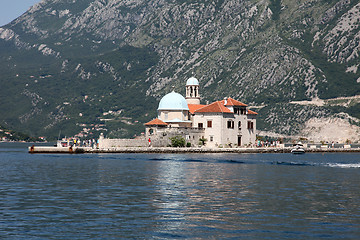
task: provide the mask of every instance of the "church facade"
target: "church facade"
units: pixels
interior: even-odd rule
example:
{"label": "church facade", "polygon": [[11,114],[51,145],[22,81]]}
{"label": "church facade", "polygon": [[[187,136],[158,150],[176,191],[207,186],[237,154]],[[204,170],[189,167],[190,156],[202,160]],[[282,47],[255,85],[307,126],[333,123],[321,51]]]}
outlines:
{"label": "church facade", "polygon": [[174,91],[165,95],[159,102],[157,118],[145,124],[145,133],[146,139],[150,139],[151,145],[159,147],[171,145],[170,137],[181,136],[193,146],[198,146],[200,141],[205,142],[206,147],[229,147],[244,146],[254,144],[256,139],[256,119],[257,113],[248,109],[247,105],[232,98],[228,98],[205,105],[200,103],[199,81],[193,77],[186,81],[186,94],[185,98]]}

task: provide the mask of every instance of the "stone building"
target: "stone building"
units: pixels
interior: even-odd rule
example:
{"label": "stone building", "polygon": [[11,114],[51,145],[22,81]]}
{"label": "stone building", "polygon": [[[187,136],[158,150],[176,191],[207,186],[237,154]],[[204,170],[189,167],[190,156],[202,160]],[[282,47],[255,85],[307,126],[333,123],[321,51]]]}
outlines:
{"label": "stone building", "polygon": [[185,98],[174,91],[164,96],[159,103],[158,110],[158,117],[145,124],[145,133],[146,139],[150,139],[152,146],[166,146],[170,145],[170,138],[176,136],[181,136],[186,139],[186,142],[190,142],[192,146],[197,146],[200,139],[206,139],[206,147],[233,147],[254,144],[256,139],[256,112],[249,110],[247,105],[232,98],[228,98],[205,105],[200,104],[200,98],[199,83],[197,79],[193,77],[186,81],[186,94]]}

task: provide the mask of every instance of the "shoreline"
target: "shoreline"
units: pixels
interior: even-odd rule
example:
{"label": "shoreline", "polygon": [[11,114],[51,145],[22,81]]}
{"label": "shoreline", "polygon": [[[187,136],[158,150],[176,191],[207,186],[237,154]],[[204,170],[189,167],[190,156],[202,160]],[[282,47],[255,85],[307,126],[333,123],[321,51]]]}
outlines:
{"label": "shoreline", "polygon": [[[29,153],[34,154],[40,153],[44,154],[48,153],[65,154],[87,154],[110,153],[171,153],[175,154],[176,153],[180,154],[185,153],[290,153],[292,148],[292,147],[277,148],[273,147],[253,148],[186,148],[160,147],[124,147],[118,148],[96,149],[89,147],[66,147],[36,146],[32,146],[28,148]],[[360,153],[360,148],[305,148],[306,153]]]}

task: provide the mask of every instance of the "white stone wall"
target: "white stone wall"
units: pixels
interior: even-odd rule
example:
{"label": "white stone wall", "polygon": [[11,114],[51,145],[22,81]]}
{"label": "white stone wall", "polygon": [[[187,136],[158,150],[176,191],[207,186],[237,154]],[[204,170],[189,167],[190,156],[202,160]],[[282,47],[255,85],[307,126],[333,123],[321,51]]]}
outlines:
{"label": "white stone wall", "polygon": [[[206,145],[208,147],[215,147],[220,144],[221,144],[221,139],[222,135],[221,132],[223,129],[222,122],[222,118],[221,114],[216,113],[213,113],[209,114],[196,114],[193,118],[193,126],[197,128],[199,123],[202,123],[205,130],[204,134],[204,138],[208,139],[207,140]],[[212,121],[212,126],[210,129],[208,126],[208,121]]]}
{"label": "white stone wall", "polygon": [[145,138],[139,139],[115,139],[99,138],[99,149],[106,149],[124,147],[144,147],[148,146],[148,144]]}
{"label": "white stone wall", "polygon": [[[199,140],[203,135],[204,137],[204,131],[205,130],[201,129],[182,127],[150,127],[146,127],[146,138],[148,142],[149,137],[151,140],[151,146],[156,147],[165,147],[171,145],[171,140],[169,139],[176,136],[180,136],[184,138],[186,142],[190,142],[192,147],[193,146],[198,146],[199,144]],[[152,129],[152,134],[150,134],[150,129]]]}
{"label": "white stone wall", "polygon": [[[205,128],[204,137],[208,140],[205,146],[212,147],[225,147],[230,145],[235,148],[238,144],[238,136],[241,136],[241,144],[242,146],[256,143],[255,142],[256,138],[255,129],[256,131],[256,120],[255,116],[249,115],[228,114],[218,113],[208,113],[204,114],[196,114],[193,118],[193,127],[197,127],[199,123],[203,123],[203,127]],[[228,128],[228,120],[232,120],[234,123],[234,128]],[[248,121],[252,121],[254,126],[252,130],[248,129]],[[212,121],[212,127],[210,128],[207,127],[207,121]],[[241,122],[241,127],[239,130],[238,123]]]}

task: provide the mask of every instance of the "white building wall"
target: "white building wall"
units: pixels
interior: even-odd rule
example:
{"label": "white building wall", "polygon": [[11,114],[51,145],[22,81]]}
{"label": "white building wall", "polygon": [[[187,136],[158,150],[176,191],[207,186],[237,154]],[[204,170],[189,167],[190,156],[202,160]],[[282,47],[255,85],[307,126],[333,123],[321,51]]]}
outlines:
{"label": "white building wall", "polygon": [[[193,127],[198,127],[198,123],[202,123],[205,130],[204,137],[208,140],[205,145],[208,147],[234,147],[238,146],[238,136],[241,136],[241,146],[247,145],[255,143],[256,137],[255,131],[256,129],[256,117],[251,115],[226,114],[220,113],[205,113],[201,114],[197,114],[192,117]],[[228,121],[231,120],[235,123],[233,128],[228,128]],[[254,129],[248,129],[248,121],[252,121]],[[212,121],[212,126],[210,129],[207,125],[207,121]],[[239,129],[238,123],[241,122],[241,128]]]}
{"label": "white building wall", "polygon": [[[209,147],[215,147],[219,146],[222,142],[222,133],[224,129],[223,127],[222,120],[223,118],[221,114],[211,114],[213,115],[204,116],[205,120],[206,119],[204,127],[205,129],[205,138],[208,140],[206,145]],[[207,127],[207,120],[212,121],[212,127],[210,128]]]}
{"label": "white building wall", "polygon": [[247,115],[247,121],[249,121],[253,122],[253,129],[248,129],[247,126],[247,122],[246,125],[246,134],[247,134],[246,136],[248,140],[249,143],[254,144],[256,141],[256,131],[257,127],[256,120],[256,115]]}

